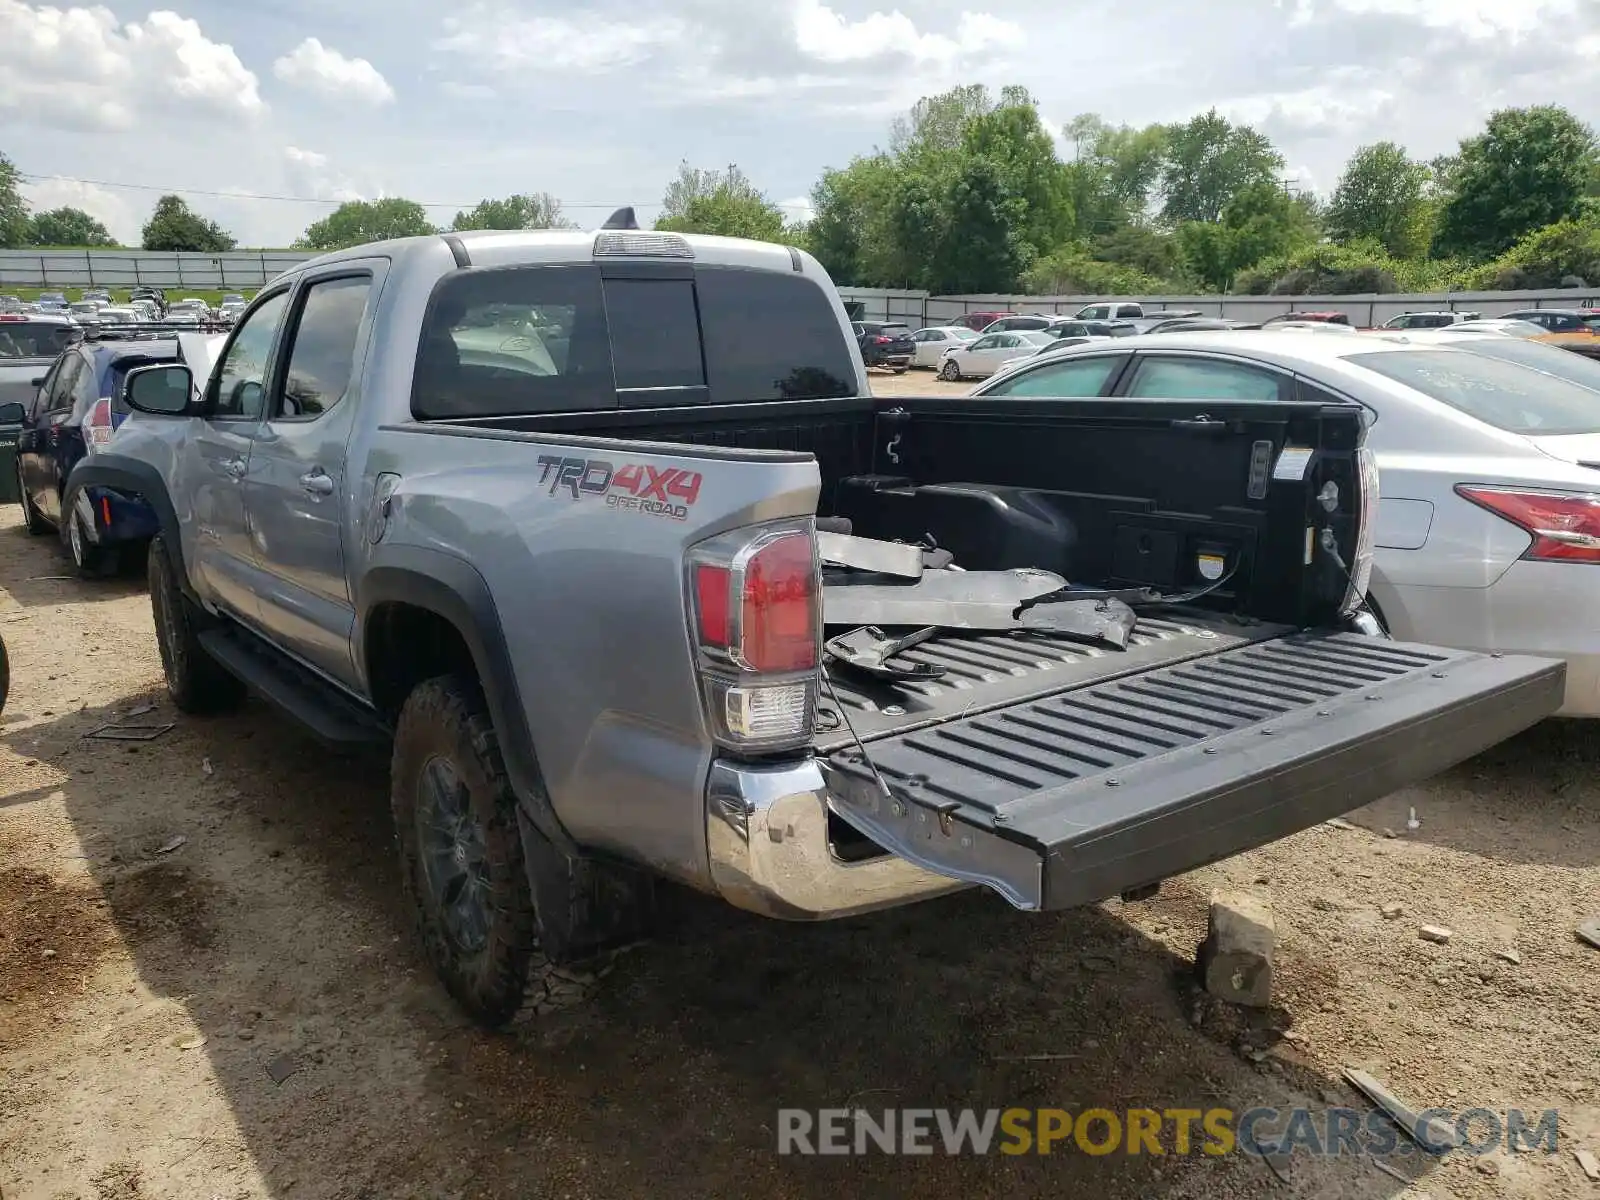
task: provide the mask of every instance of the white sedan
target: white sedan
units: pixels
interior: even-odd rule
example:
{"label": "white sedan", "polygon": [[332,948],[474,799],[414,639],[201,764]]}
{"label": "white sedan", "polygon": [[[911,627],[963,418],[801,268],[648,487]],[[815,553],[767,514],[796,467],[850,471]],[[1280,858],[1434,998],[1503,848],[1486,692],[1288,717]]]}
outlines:
{"label": "white sedan", "polygon": [[911,336],[915,346],[911,366],[937,369],[940,365],[944,352],[952,347],[965,345],[979,338],[978,332],[964,326],[936,326],[919,329]]}
{"label": "white sedan", "polygon": [[1366,439],[1381,472],[1369,599],[1395,638],[1478,650],[1560,657],[1568,663],[1565,717],[1600,717],[1600,363],[1562,349],[1517,337],[1415,332],[1334,337],[1290,330],[1148,335],[1074,348],[1019,368],[974,389],[976,396],[1079,397],[1181,399],[1215,404],[1235,400],[1296,400],[1360,404],[1372,414]]}
{"label": "white sedan", "polygon": [[968,343],[947,348],[941,357],[939,372],[941,378],[953,382],[968,377],[986,378],[1001,370],[1007,361],[1054,342],[1056,338],[1038,331],[1010,331],[983,335]]}

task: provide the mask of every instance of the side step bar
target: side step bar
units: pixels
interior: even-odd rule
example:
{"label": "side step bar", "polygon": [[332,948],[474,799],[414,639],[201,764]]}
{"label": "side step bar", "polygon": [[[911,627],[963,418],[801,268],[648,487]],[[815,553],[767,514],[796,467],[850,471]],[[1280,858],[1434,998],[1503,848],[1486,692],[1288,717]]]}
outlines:
{"label": "side step bar", "polygon": [[383,746],[391,736],[376,713],[357,704],[307,669],[263,643],[251,633],[232,625],[206,629],[198,638],[207,652],[225,669],[242,681],[248,689],[305,726],[316,738],[331,746],[350,748]]}

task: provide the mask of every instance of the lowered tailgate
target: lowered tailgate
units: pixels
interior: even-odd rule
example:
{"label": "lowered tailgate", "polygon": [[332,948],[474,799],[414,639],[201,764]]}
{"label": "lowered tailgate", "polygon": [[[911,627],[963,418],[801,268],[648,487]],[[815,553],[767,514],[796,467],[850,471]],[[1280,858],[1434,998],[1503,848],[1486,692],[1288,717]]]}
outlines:
{"label": "lowered tailgate", "polygon": [[1058,909],[1100,900],[1259,846],[1420,781],[1552,715],[1563,702],[1565,665],[1555,661],[1447,650],[1350,634],[1300,634],[1062,692],[999,710],[885,737],[831,754],[825,768],[838,814],[885,848],[928,869],[993,888],[1021,909]]}

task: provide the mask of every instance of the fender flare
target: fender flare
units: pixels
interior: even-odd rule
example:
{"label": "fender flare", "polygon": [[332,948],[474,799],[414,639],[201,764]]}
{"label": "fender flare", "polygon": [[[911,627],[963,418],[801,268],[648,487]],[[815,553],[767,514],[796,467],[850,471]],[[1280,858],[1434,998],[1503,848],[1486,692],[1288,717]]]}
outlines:
{"label": "fender flare", "polygon": [[459,631],[472,658],[499,740],[501,753],[521,810],[543,836],[571,855],[578,849],[556,814],[543,783],[501,620],[487,582],[472,564],[452,554],[413,546],[378,546],[356,585],[356,604],[362,636],[356,649],[360,670],[370,689],[371,671],[367,658],[367,637],[373,612],[384,603],[401,603],[435,613]]}
{"label": "fender flare", "polygon": [[112,452],[102,452],[81,458],[68,475],[63,493],[63,513],[69,511],[78,493],[86,486],[100,486],[139,494],[154,510],[167,551],[172,560],[181,590],[192,602],[201,603],[192,585],[185,562],[179,522],[164,479],[155,467],[145,462]]}

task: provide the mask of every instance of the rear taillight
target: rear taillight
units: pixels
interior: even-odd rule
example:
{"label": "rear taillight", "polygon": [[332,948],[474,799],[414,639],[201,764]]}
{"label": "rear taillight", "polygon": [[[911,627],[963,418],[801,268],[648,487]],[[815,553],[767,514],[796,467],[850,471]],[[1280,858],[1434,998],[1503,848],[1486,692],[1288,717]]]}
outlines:
{"label": "rear taillight", "polygon": [[768,750],[803,745],[811,736],[819,676],[821,634],[820,573],[812,525],[809,521],[777,523],[730,532],[693,547],[688,558],[688,577],[694,639],[713,732],[719,741],[739,749]]}
{"label": "rear taillight", "polygon": [[1455,490],[1464,498],[1525,530],[1533,539],[1523,558],[1544,561],[1600,563],[1600,495],[1584,493],[1564,493],[1459,485]]}
{"label": "rear taillight", "polygon": [[82,427],[87,451],[92,453],[104,448],[110,441],[114,432],[110,399],[102,398],[93,405],[84,419]]}
{"label": "rear taillight", "polygon": [[1349,615],[1361,608],[1369,588],[1374,556],[1376,521],[1380,499],[1380,476],[1374,452],[1362,446],[1356,453],[1358,497],[1358,514],[1356,548],[1351,566],[1349,584],[1341,611],[1345,615]]}
{"label": "rear taillight", "polygon": [[881,345],[891,344],[892,339],[885,336],[875,336],[872,340],[874,344]]}

